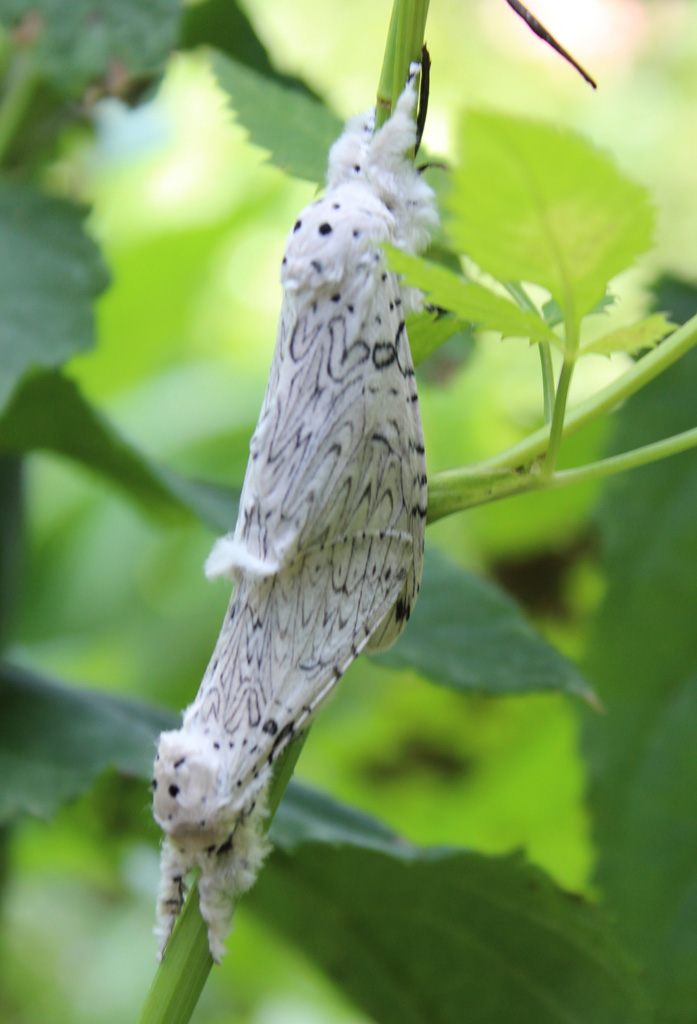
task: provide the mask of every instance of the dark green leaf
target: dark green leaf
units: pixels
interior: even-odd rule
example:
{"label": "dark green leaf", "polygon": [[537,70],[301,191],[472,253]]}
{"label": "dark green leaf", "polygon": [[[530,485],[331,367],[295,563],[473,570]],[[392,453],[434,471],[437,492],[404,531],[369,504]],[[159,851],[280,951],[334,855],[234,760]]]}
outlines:
{"label": "dark green leaf", "polygon": [[[697,1003],[697,848],[697,634],[694,627],[697,602],[697,454],[690,452],[616,478],[608,488],[599,515],[608,590],[596,622],[588,660],[588,673],[607,709],[586,727],[586,748],[590,763],[591,799],[599,856],[598,880],[625,940],[646,964],[663,1022],[692,1024]],[[624,451],[696,425],[697,353],[692,352],[628,402],[620,414],[612,452]]]}
{"label": "dark green leaf", "polygon": [[461,135],[462,164],[453,174],[453,186],[447,202],[451,215],[446,225],[455,243],[483,269],[502,281],[523,281],[543,285],[576,324],[602,298],[608,280],[634,262],[652,243],[653,217],[646,190],[626,179],[609,159],[578,136],[546,125],[495,114],[471,113],[465,118]]}
{"label": "dark green leaf", "polygon": [[241,123],[248,129],[252,142],[269,151],[270,160],[291,175],[321,183],[325,179],[329,149],[342,130],[343,124],[325,105],[296,89],[284,87],[252,69],[217,52],[212,59],[213,69],[222,88],[230,95],[231,105]]}
{"label": "dark green leaf", "polygon": [[32,54],[39,73],[51,81],[67,95],[79,95],[86,85],[111,73],[129,77],[152,74],[160,70],[176,44],[181,0],[119,0],[113,3],[102,0],[4,0],[1,15],[3,26],[14,29],[27,16],[35,19],[36,33]]}
{"label": "dark green leaf", "polygon": [[94,342],[92,301],[106,285],[107,277],[96,246],[85,234],[82,226],[86,211],[45,195],[30,187],[2,182],[0,186],[0,412],[23,375],[31,368],[58,366],[76,352],[90,347]]}
{"label": "dark green leaf", "polygon": [[638,982],[596,908],[554,886],[550,879],[518,855],[496,858],[465,851],[419,848],[400,840],[376,821],[295,785],[280,806],[271,835],[290,854],[277,852],[268,863],[247,900],[254,909],[317,962],[356,1003],[379,1024],[521,1024],[637,1024],[648,1019]]}
{"label": "dark green leaf", "polygon": [[0,419],[0,453],[23,453],[38,449],[52,451],[79,461],[121,488],[150,512],[162,516],[181,515],[182,511],[192,513],[215,530],[230,530],[234,525],[237,512],[237,493],[217,485],[188,480],[148,459],[122,437],[83,397],[75,384],[56,371],[29,376],[16,392]]}
{"label": "dark green leaf", "polygon": [[660,276],[654,284],[652,290],[654,297],[652,308],[656,310],[665,310],[671,319],[675,320],[678,324],[683,324],[697,312],[697,283],[669,274]]}
{"label": "dark green leaf", "polygon": [[458,689],[492,694],[521,693],[545,690],[560,690],[592,700],[592,692],[575,666],[541,638],[526,621],[515,602],[491,582],[482,579],[451,563],[435,549],[427,548],[421,590],[408,626],[393,648],[380,656],[380,660],[392,666],[414,669],[432,681]]}
{"label": "dark green leaf", "polygon": [[161,730],[178,726],[174,716],[146,705],[101,693],[70,688],[39,675],[0,662],[0,821],[5,821],[21,812],[48,818],[61,803],[84,792],[105,767],[112,765],[125,773],[150,777],[157,736]]}
{"label": "dark green leaf", "polygon": [[183,13],[179,46],[184,49],[205,45],[214,47],[234,60],[259,72],[267,78],[275,79],[279,84],[300,90],[310,96],[314,95],[304,82],[297,78],[280,74],[275,68],[246,13],[235,0],[203,0],[199,2],[186,4]]}
{"label": "dark green leaf", "polygon": [[180,47],[186,49],[204,45],[212,46],[236,61],[260,72],[267,77],[277,77],[265,48],[255,31],[246,13],[235,0],[202,0],[196,3],[187,4],[183,12],[180,37]]}
{"label": "dark green leaf", "polygon": [[420,288],[432,303],[456,314],[461,320],[475,323],[481,328],[499,332],[505,337],[526,337],[533,341],[548,340],[557,345],[561,344],[560,339],[541,317],[516,305],[479,284],[467,281],[443,266],[391,247],[386,247],[391,267],[404,276],[408,283]]}
{"label": "dark green leaf", "polygon": [[350,806],[332,800],[320,791],[293,780],[288,787],[271,825],[270,836],[275,844],[290,852],[306,842],[324,843],[332,846],[345,845],[359,846],[365,849],[381,850],[391,855],[409,859],[418,853],[418,849],[402,839],[380,821]]}

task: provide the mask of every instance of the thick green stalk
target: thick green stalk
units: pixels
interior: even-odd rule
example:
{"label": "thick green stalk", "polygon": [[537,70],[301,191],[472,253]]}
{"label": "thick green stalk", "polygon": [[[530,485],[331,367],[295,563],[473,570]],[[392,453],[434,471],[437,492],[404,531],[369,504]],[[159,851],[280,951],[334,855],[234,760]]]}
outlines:
{"label": "thick green stalk", "polygon": [[[188,1024],[210,972],[213,962],[209,951],[206,927],[200,914],[197,883],[194,882],[153,980],[139,1019],[139,1024]],[[308,733],[304,733],[287,748],[277,762],[269,791],[269,811],[266,822],[267,830],[279,806]]]}
{"label": "thick green stalk", "polygon": [[390,25],[377,94],[376,127],[380,127],[389,117],[393,107],[406,82],[411,62],[420,60],[424,39],[425,28],[429,4],[429,0],[394,0]]}

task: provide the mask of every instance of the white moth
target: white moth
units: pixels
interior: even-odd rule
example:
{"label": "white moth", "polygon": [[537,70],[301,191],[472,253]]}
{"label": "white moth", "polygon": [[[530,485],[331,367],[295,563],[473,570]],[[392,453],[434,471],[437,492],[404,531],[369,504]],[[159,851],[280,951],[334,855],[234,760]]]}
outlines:
{"label": "white moth", "polygon": [[415,90],[412,78],[388,122],[374,134],[374,111],[350,121],[330,153],[326,195],[302,211],[288,238],[281,273],[284,295],[275,351],[259,420],[253,436],[235,532],[217,541],[205,566],[208,577],[229,576],[235,585],[219,638],[194,703],[185,711],[182,729],[161,734],[154,774],[154,816],[164,831],[157,917],[162,954],[182,905],[186,872],[200,868],[200,905],[213,958],[220,961],[236,897],[252,884],[268,848],[262,829],[272,762],[309,721],[360,650],[380,651],[393,644],[405,625],[418,592],[422,568],[427,492],[423,437],[412,361],[405,328],[405,315],[420,304],[421,294],[403,286],[387,267],[383,241],[412,252],[424,248],[437,219],[433,193],[413,167]]}

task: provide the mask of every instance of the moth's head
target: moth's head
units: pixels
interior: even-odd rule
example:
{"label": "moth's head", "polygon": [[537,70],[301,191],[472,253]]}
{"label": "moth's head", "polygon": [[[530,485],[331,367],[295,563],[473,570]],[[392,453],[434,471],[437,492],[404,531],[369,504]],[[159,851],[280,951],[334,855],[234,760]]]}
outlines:
{"label": "moth's head", "polygon": [[204,732],[183,729],[161,733],[152,782],[153,792],[153,813],[157,822],[168,835],[174,836],[194,832],[202,836],[218,830],[225,810],[225,796],[227,788],[221,755],[221,743]]}

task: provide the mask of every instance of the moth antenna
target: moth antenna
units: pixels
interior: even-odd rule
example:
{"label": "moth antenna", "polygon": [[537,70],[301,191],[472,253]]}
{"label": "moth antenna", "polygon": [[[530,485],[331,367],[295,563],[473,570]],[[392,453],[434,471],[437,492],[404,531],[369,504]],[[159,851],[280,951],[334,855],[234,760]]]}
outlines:
{"label": "moth antenna", "polygon": [[529,10],[518,0],[505,0],[508,4],[525,22],[533,32],[573,66],[579,73],[593,88],[597,90],[597,83],[562,45],[558,42]]}
{"label": "moth antenna", "polygon": [[445,162],[430,161],[416,167],[417,172],[421,174],[430,169],[435,169],[447,172],[449,172],[451,169]]}
{"label": "moth antenna", "polygon": [[418,111],[416,123],[416,139],[414,156],[418,154],[426,122],[430,90],[430,80],[431,58],[425,43],[422,48],[421,71]]}

